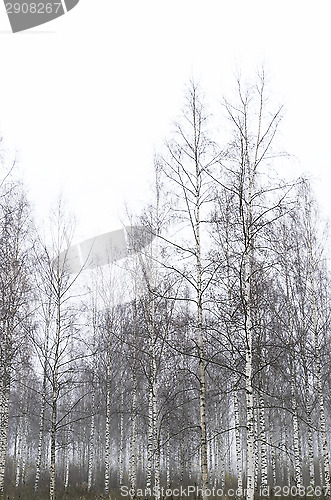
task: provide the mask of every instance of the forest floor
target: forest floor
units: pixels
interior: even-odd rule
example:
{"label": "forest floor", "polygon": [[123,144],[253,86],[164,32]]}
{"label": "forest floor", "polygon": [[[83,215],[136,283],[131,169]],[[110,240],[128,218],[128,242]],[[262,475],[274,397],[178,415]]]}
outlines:
{"label": "forest floor", "polygon": [[[72,487],[65,491],[59,489],[56,493],[56,500],[108,500],[109,498],[112,500],[116,500],[121,498],[117,490],[112,493],[109,497],[95,491],[87,492],[85,488]],[[49,500],[49,493],[48,489],[42,490],[35,494],[33,487],[27,486],[18,488],[12,487],[5,488],[5,493],[3,497],[0,497],[0,500]]]}
{"label": "forest floor", "polygon": [[[112,490],[109,496],[106,496],[102,493],[95,491],[86,492],[86,488],[81,488],[77,487],[69,487],[67,491],[58,489],[56,493],[56,500],[123,500],[123,496],[121,496],[119,490],[117,489]],[[0,500],[49,500],[49,492],[48,488],[40,491],[35,495],[33,486],[25,486],[20,488],[10,487],[6,488],[5,491],[4,496],[0,496]],[[307,497],[292,497],[289,496],[285,497],[277,497],[277,500],[303,500]],[[197,500],[194,496],[188,496],[184,498],[176,497],[168,497],[168,500]],[[235,497],[225,496],[221,497],[211,497],[211,500],[235,500]],[[323,497],[308,497],[308,500],[321,500],[321,498],[325,499],[324,495]],[[148,500],[142,498],[136,500]],[[273,495],[269,500],[274,499]],[[264,498],[263,500],[268,500]]]}

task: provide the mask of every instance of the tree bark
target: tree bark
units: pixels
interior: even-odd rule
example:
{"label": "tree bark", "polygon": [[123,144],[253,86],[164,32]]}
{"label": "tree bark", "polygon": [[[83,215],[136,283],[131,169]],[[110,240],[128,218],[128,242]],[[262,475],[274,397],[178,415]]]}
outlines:
{"label": "tree bark", "polygon": [[[246,343],[246,365],[245,369],[246,385],[246,415],[247,437],[246,436],[247,448],[247,500],[254,500],[254,480],[255,474],[254,451],[254,405],[252,379],[252,346],[253,342],[252,333],[251,302],[250,294],[251,292],[251,266],[250,262],[251,256],[250,252],[251,242],[248,234],[247,250],[245,256],[245,321]],[[248,219],[250,225],[251,217],[251,213],[249,207]],[[251,193],[249,195],[248,205],[250,208]]]}
{"label": "tree bark", "polygon": [[295,469],[295,479],[297,488],[302,487],[302,469],[300,453],[300,444],[299,429],[297,409],[297,397],[295,389],[295,382],[294,369],[291,360],[291,365],[291,390],[292,410],[293,432],[294,453]]}
{"label": "tree bark", "polygon": [[[4,370],[1,365],[2,371],[0,378],[0,444],[0,496],[3,495],[4,481],[5,469],[6,465],[7,445],[8,422],[9,406],[9,376],[7,370]],[[3,361],[1,359],[1,364]]]}
{"label": "tree bark", "polygon": [[57,413],[58,391],[58,380],[59,360],[60,352],[61,330],[61,302],[59,289],[58,288],[57,305],[56,332],[54,363],[52,382],[52,406],[51,429],[51,442],[50,465],[50,500],[55,500],[55,490],[56,468],[56,443],[57,421]]}
{"label": "tree bark", "polygon": [[50,326],[46,325],[45,351],[45,355],[43,371],[43,379],[42,390],[41,405],[39,421],[39,430],[38,445],[36,465],[35,485],[34,486],[35,492],[37,492],[39,488],[39,482],[41,470],[42,453],[44,438],[45,415],[46,401],[47,375],[48,349],[49,331],[49,327]]}
{"label": "tree bark", "polygon": [[95,392],[94,387],[92,382],[92,391],[91,412],[92,410],[91,418],[90,433],[88,453],[89,454],[88,459],[88,491],[90,491],[92,486],[93,475],[94,453],[94,443],[95,421]]}
{"label": "tree bark", "polygon": [[[108,338],[107,353],[107,362],[106,385],[106,419],[105,440],[106,444],[105,449],[105,485],[104,487],[106,495],[109,495],[110,481],[110,444],[111,434],[110,430],[111,420],[111,378],[112,372],[111,361],[110,342]],[[110,335],[109,331],[107,335]]]}
{"label": "tree bark", "polygon": [[[137,390],[136,367],[136,349],[134,344],[133,362],[132,373],[132,396],[131,419],[131,430],[130,453],[130,477],[129,475],[130,489],[133,494],[130,494],[130,498],[132,499],[136,497],[136,493],[137,463]],[[134,342],[137,340],[135,338]]]}

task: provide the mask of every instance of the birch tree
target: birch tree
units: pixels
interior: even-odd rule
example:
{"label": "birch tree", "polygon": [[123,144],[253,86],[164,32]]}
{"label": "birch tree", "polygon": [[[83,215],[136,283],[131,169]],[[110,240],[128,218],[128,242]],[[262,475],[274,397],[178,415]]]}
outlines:
{"label": "birch tree", "polygon": [[186,259],[192,264],[182,268],[174,264],[168,267],[184,279],[195,295],[190,300],[196,309],[196,347],[198,366],[199,394],[199,416],[200,438],[201,468],[203,499],[208,485],[208,462],[206,406],[206,363],[204,349],[204,293],[208,284],[208,267],[203,249],[202,236],[202,228],[206,211],[206,206],[211,200],[210,180],[207,175],[207,171],[215,161],[217,155],[214,150],[213,144],[207,133],[207,116],[199,88],[195,83],[191,83],[186,96],[186,103],[182,118],[175,125],[173,137],[166,145],[166,153],[157,159],[168,188],[172,193],[172,217],[176,219],[178,223],[186,226],[182,234],[182,241],[166,239],[182,259]]}
{"label": "birch tree", "polygon": [[78,275],[70,276],[66,254],[73,235],[73,221],[65,212],[63,200],[59,199],[58,204],[51,217],[52,229],[49,236],[50,242],[40,242],[40,250],[43,254],[40,270],[45,285],[44,290],[46,304],[50,304],[53,311],[51,317],[46,316],[46,337],[45,342],[48,350],[44,349],[45,357],[43,361],[43,367],[47,366],[47,377],[50,388],[51,427],[50,446],[50,500],[55,500],[56,460],[57,434],[59,430],[70,424],[70,416],[71,406],[75,404],[72,400],[63,413],[59,414],[59,405],[64,396],[68,403],[68,395],[73,389],[72,379],[74,372],[72,364],[73,360],[71,355],[74,330],[74,312],[78,305],[72,300],[70,305],[71,295]]}
{"label": "birch tree", "polygon": [[21,185],[7,177],[0,185],[0,243],[1,247],[0,266],[0,393],[0,497],[3,493],[7,446],[9,401],[13,364],[16,355],[20,347],[22,331],[21,327],[24,320],[29,314],[28,302],[31,297],[32,288],[29,279],[29,253],[31,244],[29,240],[31,224],[28,204]]}
{"label": "birch tree", "polygon": [[256,265],[263,229],[279,216],[277,211],[286,194],[285,183],[276,179],[268,179],[267,175],[270,171],[270,163],[274,153],[272,149],[274,140],[282,115],[282,107],[278,107],[274,112],[270,111],[267,104],[268,100],[265,75],[262,70],[257,77],[257,82],[252,85],[244,85],[239,78],[237,82],[237,98],[232,102],[225,100],[224,106],[232,128],[231,141],[229,145],[227,157],[224,161],[227,173],[226,180],[221,176],[215,179],[223,189],[227,190],[234,194],[234,206],[238,214],[237,218],[238,222],[237,229],[240,244],[239,279],[242,305],[243,321],[243,329],[245,345],[245,381],[246,403],[246,454],[247,500],[252,500],[254,496],[254,478],[255,474],[254,451],[254,436],[253,349],[256,332],[254,324],[254,312],[253,289],[257,273]]}
{"label": "birch tree", "polygon": [[306,240],[308,252],[308,266],[310,285],[313,320],[312,328],[314,340],[314,348],[316,369],[317,387],[320,422],[320,428],[322,443],[324,474],[324,486],[327,498],[331,496],[330,471],[330,465],[328,443],[325,413],[325,407],[322,380],[321,357],[320,351],[319,324],[319,319],[317,298],[316,289],[316,275],[321,259],[320,252],[316,243],[316,234],[312,226],[314,218],[314,203],[312,199],[309,195],[309,190],[307,186],[304,186],[303,196],[304,198],[305,218]]}

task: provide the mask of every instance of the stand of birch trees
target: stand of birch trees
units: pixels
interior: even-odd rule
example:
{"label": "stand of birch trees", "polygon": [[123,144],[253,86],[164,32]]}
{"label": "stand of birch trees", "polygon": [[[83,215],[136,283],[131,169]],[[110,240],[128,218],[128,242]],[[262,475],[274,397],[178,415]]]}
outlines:
{"label": "stand of birch trees", "polygon": [[[87,498],[120,498],[123,490],[132,498],[151,496],[158,500],[167,496],[165,490],[181,486],[200,486],[199,497],[206,500],[212,487],[248,500],[279,491],[290,497],[310,490],[317,496],[330,496],[331,355],[330,348],[330,280],[327,225],[321,217],[308,179],[290,179],[280,173],[290,161],[278,145],[277,132],[282,120],[282,106],[273,106],[263,70],[251,84],[237,80],[233,99],[224,99],[222,109],[214,109],[211,119],[201,87],[192,81],[187,89],[184,107],[163,149],[155,158],[155,174],[150,201],[142,214],[130,215],[132,225],[137,224],[153,236],[152,243],[135,252],[137,234],[127,234],[128,256],[100,269],[71,274],[65,257],[74,233],[74,222],[60,201],[47,225],[47,236],[35,228],[22,184],[3,168],[0,189],[0,499],[8,492],[26,492],[24,498],[75,498],[75,491],[86,490]],[[215,126],[217,115],[227,115],[222,126]]]}

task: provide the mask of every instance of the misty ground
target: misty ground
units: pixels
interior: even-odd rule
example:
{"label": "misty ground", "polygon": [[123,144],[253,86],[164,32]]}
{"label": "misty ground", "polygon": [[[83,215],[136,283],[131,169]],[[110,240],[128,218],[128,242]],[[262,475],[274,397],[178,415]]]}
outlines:
{"label": "misty ground", "polygon": [[[130,497],[122,497],[118,489],[111,490],[110,495],[107,496],[94,490],[87,492],[86,488],[84,485],[80,487],[69,487],[67,491],[58,491],[56,496],[57,500],[122,500]],[[33,486],[23,486],[19,488],[8,487],[3,498],[0,498],[0,500],[49,500],[49,493],[48,486],[40,490],[37,496],[34,493]],[[295,499],[323,500],[325,496],[319,497],[307,496],[294,497],[290,496],[282,497],[272,495],[268,498],[278,500],[297,500]],[[191,496],[186,496],[185,498],[175,497],[165,497],[161,500],[182,500],[197,500],[195,495]],[[235,500],[235,497],[225,495],[222,497],[213,496],[210,500]],[[260,497],[256,495],[255,500],[269,500]],[[143,497],[137,497],[137,500],[144,500]]]}

